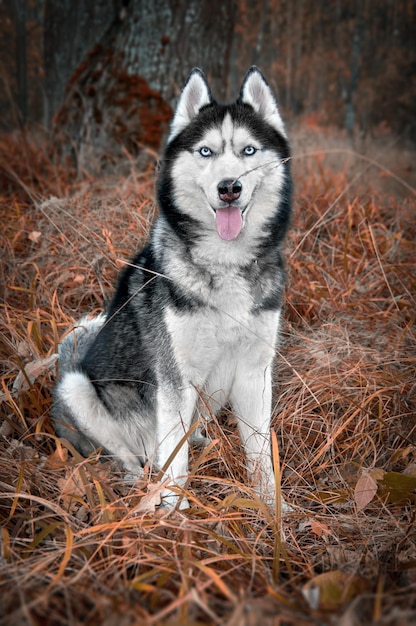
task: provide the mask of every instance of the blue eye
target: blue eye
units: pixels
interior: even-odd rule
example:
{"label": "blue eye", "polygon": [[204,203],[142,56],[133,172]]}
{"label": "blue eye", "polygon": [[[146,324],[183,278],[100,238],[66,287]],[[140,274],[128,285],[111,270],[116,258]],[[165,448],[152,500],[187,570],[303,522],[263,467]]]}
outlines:
{"label": "blue eye", "polygon": [[257,151],[257,150],[254,146],[248,145],[250,146],[246,146],[243,150],[243,154],[247,156],[250,156],[254,155]]}
{"label": "blue eye", "polygon": [[206,146],[204,146],[200,148],[199,152],[202,157],[208,157],[212,156],[212,152],[211,149]]}

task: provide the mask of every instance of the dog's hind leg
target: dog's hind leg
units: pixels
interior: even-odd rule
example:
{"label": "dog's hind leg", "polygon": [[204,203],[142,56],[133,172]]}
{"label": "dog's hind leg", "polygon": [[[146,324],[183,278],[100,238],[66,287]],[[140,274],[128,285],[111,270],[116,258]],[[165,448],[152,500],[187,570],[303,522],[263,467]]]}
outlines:
{"label": "dog's hind leg", "polygon": [[108,411],[98,397],[93,385],[86,375],[78,371],[71,371],[65,373],[56,388],[56,395],[54,416],[55,426],[59,435],[68,439],[85,455],[100,447],[104,448],[106,453],[117,460],[130,472],[137,475],[141,473],[143,460],[148,454],[147,448],[152,447],[150,443],[137,427],[138,420],[117,420]]}

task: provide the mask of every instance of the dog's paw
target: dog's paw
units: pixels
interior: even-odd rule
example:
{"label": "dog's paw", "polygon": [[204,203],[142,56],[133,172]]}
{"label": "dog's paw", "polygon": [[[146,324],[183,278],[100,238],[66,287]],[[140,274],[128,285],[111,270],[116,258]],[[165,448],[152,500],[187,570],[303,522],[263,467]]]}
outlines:
{"label": "dog's paw", "polygon": [[135,484],[138,479],[143,477],[143,472],[140,473],[126,472],[123,477],[123,479],[124,483],[129,484]]}
{"label": "dog's paw", "polygon": [[[275,492],[268,491],[266,494],[258,490],[256,490],[258,494],[267,505],[271,509],[275,511],[276,509],[276,499]],[[294,509],[287,503],[285,499],[281,495],[280,507],[281,505],[281,516],[286,515],[294,512]]]}
{"label": "dog's paw", "polygon": [[143,481],[146,477],[143,467],[139,466],[136,470],[130,468],[125,471],[123,475],[122,480],[125,485],[129,487],[136,485],[138,481]]}
{"label": "dog's paw", "polygon": [[281,499],[281,511],[282,515],[287,515],[285,514],[293,513],[294,511],[293,507],[292,507],[287,503],[283,497]]}
{"label": "dog's paw", "polygon": [[170,509],[184,510],[190,508],[189,502],[187,498],[169,489],[165,489],[162,493],[161,506],[165,508]]}
{"label": "dog's paw", "polygon": [[190,440],[191,444],[196,447],[203,448],[207,446],[209,442],[209,440],[203,433],[205,430],[205,428],[201,426],[198,426],[192,434]]}

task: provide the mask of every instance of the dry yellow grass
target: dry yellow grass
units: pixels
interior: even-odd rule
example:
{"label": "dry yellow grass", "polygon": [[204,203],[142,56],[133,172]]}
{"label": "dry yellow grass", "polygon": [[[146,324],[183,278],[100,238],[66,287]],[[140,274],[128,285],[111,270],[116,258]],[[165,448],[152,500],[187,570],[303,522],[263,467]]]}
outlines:
{"label": "dry yellow grass", "polygon": [[139,173],[131,162],[126,175],[96,180],[58,166],[26,136],[0,138],[1,283],[0,498],[1,540],[0,573],[0,625],[118,624],[206,624],[251,625],[362,624],[405,625],[416,621],[416,544],[415,535],[416,472],[415,321],[416,267],[416,194],[401,172],[354,153],[310,148],[297,151],[294,161],[296,188],[295,218],[287,246],[289,276],[282,339],[277,360],[274,427],[279,445],[283,491],[296,510],[284,526],[284,542],[280,537],[280,522],[245,486],[245,471],[233,417],[225,412],[209,426],[212,442],[206,450],[192,450],[190,481],[186,488],[192,509],[185,514],[157,510],[159,487],[149,476],[132,488],[123,483],[122,472],[108,462],[83,458],[54,435],[49,418],[57,342],[74,320],[87,311],[100,310],[112,288],[117,271],[144,239],[155,211],[153,168]]}

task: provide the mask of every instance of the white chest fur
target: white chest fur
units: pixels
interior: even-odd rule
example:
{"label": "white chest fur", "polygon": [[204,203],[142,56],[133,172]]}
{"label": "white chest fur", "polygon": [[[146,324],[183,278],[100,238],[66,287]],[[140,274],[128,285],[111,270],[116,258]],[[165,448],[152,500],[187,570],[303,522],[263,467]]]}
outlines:
{"label": "white chest fur", "polygon": [[176,363],[182,375],[184,384],[211,387],[210,381],[215,380],[215,385],[220,385],[226,393],[231,381],[238,362],[245,361],[248,367],[266,367],[273,359],[280,312],[275,311],[253,312],[255,302],[245,278],[225,274],[211,291],[211,301],[192,312],[179,312],[172,307],[168,307],[165,312],[165,321],[171,340]]}

